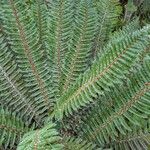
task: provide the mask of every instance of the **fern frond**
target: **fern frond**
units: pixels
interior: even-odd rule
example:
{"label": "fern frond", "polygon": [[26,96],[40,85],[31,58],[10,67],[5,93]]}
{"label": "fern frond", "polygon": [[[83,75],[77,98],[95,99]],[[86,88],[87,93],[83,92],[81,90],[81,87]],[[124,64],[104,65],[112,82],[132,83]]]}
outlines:
{"label": "fern frond", "polygon": [[129,70],[135,62],[137,60],[138,56],[142,51],[142,50],[146,49],[149,41],[149,35],[150,27],[148,26],[139,31],[134,32],[132,35],[127,36],[117,41],[113,41],[110,45],[110,43],[106,46],[105,52],[100,59],[95,62],[92,66],[84,75],[80,76],[74,85],[70,88],[68,90],[58,101],[54,114],[55,114],[56,118],[62,118],[64,113],[67,115],[71,114],[82,106],[84,106],[92,101],[94,97],[97,97],[97,94],[103,94],[103,91],[109,91],[109,87],[111,87],[120,82],[124,76]]}
{"label": "fern frond", "polygon": [[92,2],[90,1],[83,1],[85,0],[81,1],[79,8],[77,9],[77,13],[75,17],[75,21],[73,30],[73,35],[72,40],[70,44],[69,51],[68,55],[65,60],[64,73],[64,77],[62,83],[62,92],[66,91],[71,84],[73,84],[77,77],[87,69],[89,63],[90,53],[91,48],[93,39],[94,39],[94,35],[96,27],[95,25],[96,23],[96,13],[94,9],[92,7]]}
{"label": "fern frond", "polygon": [[64,63],[65,54],[68,52],[68,46],[72,32],[71,28],[72,26],[73,15],[72,8],[72,1],[70,0],[52,0],[52,2],[50,4],[49,15],[48,20],[49,38],[47,45],[47,47],[49,51],[49,58],[52,62],[52,68],[51,66],[52,73],[53,85],[55,89],[55,96],[57,99],[60,95],[59,91],[60,91],[61,80],[62,72],[62,67]]}
{"label": "fern frond", "polygon": [[23,74],[24,84],[24,86],[28,88],[30,97],[32,99],[32,103],[34,103],[34,106],[38,108],[40,114],[45,116],[51,111],[50,108],[52,104],[50,103],[52,100],[51,90],[49,86],[50,82],[50,74],[46,66],[46,62],[43,58],[43,52],[39,50],[38,39],[37,28],[35,28],[36,24],[33,19],[29,16],[28,10],[25,6],[25,2],[20,1],[8,0],[1,6],[5,9],[3,17],[5,23],[3,26],[5,32],[7,33],[11,40],[11,47],[13,52],[15,53],[17,65],[18,65],[20,74]]}
{"label": "fern frond", "polygon": [[116,150],[132,150],[130,149],[135,150],[139,150],[148,149],[148,148],[150,145],[150,131],[141,131],[143,130],[139,131],[136,134],[136,131],[134,131],[125,136],[122,136],[115,140],[110,145],[109,143],[110,147],[112,147]]}
{"label": "fern frond", "polygon": [[31,13],[32,14],[31,17],[33,17],[36,23],[38,38],[38,43],[40,47],[40,51],[42,51],[43,55],[43,59],[46,60],[47,69],[51,70],[50,69],[51,66],[52,68],[52,64],[50,63],[49,56],[49,52],[47,46],[49,38],[49,32],[47,32],[49,19],[48,19],[47,15],[48,17],[48,10],[47,10],[45,2],[40,0],[36,0],[31,3],[35,3],[30,6],[32,6]]}
{"label": "fern frond", "polygon": [[139,150],[148,149],[148,148],[150,145],[150,125],[149,127],[150,120],[146,120],[142,126],[143,127],[135,126],[134,126],[133,130],[132,128],[132,132],[127,132],[127,134],[125,135],[118,135],[120,136],[115,139],[112,139],[112,142],[105,145],[105,147],[109,148],[110,147],[111,147],[116,150],[132,150],[130,149],[135,150]]}
{"label": "fern frond", "polygon": [[103,145],[108,144],[114,139],[118,139],[119,135],[126,136],[128,132],[134,131],[134,127],[138,126],[142,128],[144,122],[149,119],[150,111],[150,86],[149,82],[150,76],[150,57],[149,57],[145,59],[145,62],[141,70],[135,73],[130,80],[127,85],[127,87],[119,86],[121,87],[117,87],[110,93],[106,95],[108,96],[101,97],[101,101],[108,102],[106,101],[113,103],[108,107],[107,105],[103,105],[96,108],[94,112],[90,114],[90,118],[86,118],[87,121],[84,124],[83,129],[84,137],[86,137],[90,141],[94,141],[98,144],[102,146]]}
{"label": "fern frond", "polygon": [[112,39],[117,40],[119,40],[116,38],[122,38],[126,35],[127,35],[131,34],[132,36],[133,32],[135,32],[137,30],[141,29],[140,28],[139,20],[136,18],[136,19],[128,23],[124,26],[123,25],[122,29],[120,29],[114,32],[112,36],[111,35],[110,40],[114,40]]}
{"label": "fern frond", "polygon": [[64,150],[95,150],[96,149],[96,145],[90,142],[88,142],[79,138],[67,137],[63,137],[63,140],[62,141],[64,145]]}
{"label": "fern frond", "polygon": [[[31,18],[33,19],[34,17],[34,22],[36,23],[37,33],[37,45],[39,46],[39,50],[37,50],[41,52],[41,61],[45,62],[43,67],[46,68],[47,72],[47,76],[48,80],[44,81],[48,83],[48,86],[45,88],[49,88],[48,92],[50,92],[51,90],[50,97],[53,97],[53,99],[51,100],[55,101],[54,96],[55,93],[54,92],[55,90],[53,86],[52,70],[53,64],[52,62],[53,58],[50,58],[50,53],[49,49],[50,45],[49,41],[50,37],[48,29],[49,27],[50,20],[48,16],[49,16],[49,12],[47,8],[46,7],[45,1],[38,0],[34,0],[36,1],[33,1],[31,14],[32,12]],[[41,65],[42,67],[42,64]]]}
{"label": "fern frond", "polygon": [[[80,109],[77,113],[72,114],[72,115],[65,119],[64,117],[63,122],[64,122],[63,125],[64,127],[65,125],[67,130],[68,126],[68,124],[70,129],[71,128],[74,131],[76,131],[76,125],[78,125],[80,121],[83,117],[84,116],[86,116],[84,115],[89,113],[86,113],[90,110],[91,112],[91,107],[92,109],[93,105],[97,105],[96,102],[92,103],[84,108]],[[138,19],[135,20],[129,23],[121,29],[118,31],[114,32],[113,36],[111,37],[110,38],[111,43],[113,41],[121,40],[120,39],[125,37],[123,36],[132,35],[132,33],[139,29],[140,29],[139,23]],[[142,56],[144,59],[144,52],[142,52],[141,60],[142,62]],[[78,120],[77,122],[74,120]],[[70,126],[70,125],[74,125],[72,126]],[[69,119],[69,123],[68,121]]]}
{"label": "fern frond", "polygon": [[6,36],[1,33],[0,34],[0,101],[2,106],[9,109],[9,111],[14,112],[20,117],[27,123],[30,124],[31,120],[34,119],[34,121],[38,124],[40,123],[40,119],[41,117],[39,113],[40,111],[34,104],[29,96],[28,91],[28,89],[24,86],[24,82],[22,74],[20,74],[17,62],[16,63],[16,58],[14,54],[11,50],[11,46],[9,44],[8,40],[9,40]]}
{"label": "fern frond", "polygon": [[32,6],[35,7],[32,9],[34,10],[32,10],[35,16],[35,17],[37,24],[38,31],[39,37],[39,42],[43,47],[45,44],[45,38],[47,37],[44,37],[48,34],[46,34],[47,30],[46,32],[47,26],[46,18],[47,20],[46,16],[47,14],[46,7],[43,1],[39,0],[36,0],[35,3],[36,4]]}
{"label": "fern frond", "polygon": [[55,128],[56,125],[55,124],[50,122],[51,123],[49,123],[41,129],[38,129],[34,131],[34,130],[30,132],[29,132],[23,136],[23,137],[17,148],[17,150],[34,150],[32,149],[37,150],[62,150],[63,146],[64,145],[60,144],[60,139],[61,141],[60,135],[59,137],[58,133]]}
{"label": "fern frond", "polygon": [[11,148],[13,148],[15,144],[19,144],[18,143],[22,137],[24,133],[28,132],[29,130],[30,129],[26,126],[25,126],[24,122],[13,114],[12,114],[6,110],[4,110],[0,105],[0,146],[1,148],[4,147],[4,149]]}
{"label": "fern frond", "polygon": [[122,9],[120,5],[118,0],[95,0],[95,9],[96,7],[98,17],[97,21],[97,29],[95,33],[96,33],[93,46],[93,53],[94,57],[99,53],[103,46],[106,40],[108,40],[109,35],[115,27],[118,22],[119,17],[122,11]]}

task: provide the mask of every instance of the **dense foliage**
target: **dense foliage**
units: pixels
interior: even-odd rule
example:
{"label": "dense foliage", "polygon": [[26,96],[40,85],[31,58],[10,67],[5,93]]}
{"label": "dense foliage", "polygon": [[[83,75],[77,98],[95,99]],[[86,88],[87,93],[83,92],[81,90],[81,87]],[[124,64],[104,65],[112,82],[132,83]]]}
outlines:
{"label": "dense foliage", "polygon": [[106,149],[123,150],[147,150],[150,145],[150,5],[149,0],[71,0],[1,0],[0,3],[0,149],[5,150],[102,150]]}

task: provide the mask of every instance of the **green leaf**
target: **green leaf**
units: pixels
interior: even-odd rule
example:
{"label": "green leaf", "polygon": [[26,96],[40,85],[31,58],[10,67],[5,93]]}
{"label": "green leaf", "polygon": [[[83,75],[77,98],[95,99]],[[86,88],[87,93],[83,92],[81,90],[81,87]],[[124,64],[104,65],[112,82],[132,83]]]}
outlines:
{"label": "green leaf", "polygon": [[64,145],[60,144],[61,139],[59,135],[58,134],[58,133],[55,128],[56,125],[53,123],[49,122],[48,124],[41,129],[38,129],[34,131],[34,130],[30,132],[25,134],[19,144],[17,148],[17,150],[34,150],[32,149],[40,150],[44,150],[42,149],[49,150],[62,150],[63,146]]}
{"label": "green leaf", "polygon": [[52,0],[52,1],[48,6],[48,22],[47,20],[48,28],[48,35],[47,46],[46,46],[48,51],[49,57],[51,63],[52,83],[53,88],[54,86],[55,94],[55,98],[56,98],[60,97],[60,93],[61,79],[63,71],[62,68],[64,64],[64,59],[66,55],[68,52],[69,42],[72,35],[73,14],[73,11],[72,0]]}
{"label": "green leaf", "polygon": [[96,27],[96,12],[92,6],[92,2],[91,1],[87,2],[88,1],[83,0],[80,4],[79,8],[77,9],[77,13],[76,13],[74,25],[72,38],[71,40],[68,54],[65,59],[64,72],[64,76],[62,80],[62,88],[61,92],[65,92],[69,87],[69,86],[73,84],[77,77],[87,69],[90,59],[90,53],[92,45],[92,42],[94,38],[94,35]]}
{"label": "green leaf", "polygon": [[[40,116],[42,123],[44,119],[52,110],[51,107],[53,104],[53,91],[50,85],[51,85],[50,76],[50,72],[48,68],[47,63],[44,57],[44,52],[45,51],[41,50],[41,46],[38,44],[39,40],[39,36],[34,18],[30,17],[30,11],[29,11],[27,6],[26,5],[24,0],[24,2],[20,1],[17,2],[13,0],[8,0],[1,6],[4,10],[3,17],[3,24],[2,24],[4,32],[8,37],[8,43],[10,47],[8,51],[8,53],[12,53],[18,69],[14,69],[15,73],[13,75],[18,74],[22,76],[23,83],[23,88],[27,88],[27,94],[25,94],[29,100],[26,101],[30,102],[31,108],[36,106],[35,110],[39,109],[38,114],[36,111],[34,114],[36,113]],[[19,109],[25,106],[22,105],[17,107],[19,108]],[[5,64],[8,61],[5,59],[3,63]],[[23,112],[26,113],[27,109]],[[1,50],[1,53],[3,53],[3,50]],[[12,57],[10,61],[11,63],[12,61]],[[22,84],[17,82],[16,84]],[[8,55],[4,53],[4,55],[6,55],[7,56]],[[31,116],[33,116],[33,113],[32,114]],[[23,103],[22,100],[21,103]]]}

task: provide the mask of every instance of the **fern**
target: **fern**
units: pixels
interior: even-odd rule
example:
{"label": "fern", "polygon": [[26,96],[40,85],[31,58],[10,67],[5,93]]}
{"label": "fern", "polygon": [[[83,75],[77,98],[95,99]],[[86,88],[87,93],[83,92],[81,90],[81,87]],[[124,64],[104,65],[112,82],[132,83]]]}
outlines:
{"label": "fern", "polygon": [[1,138],[0,142],[0,146],[6,149],[9,147],[9,148],[13,148],[15,144],[18,144],[18,141],[22,138],[23,134],[29,131],[29,128],[26,126],[25,126],[24,122],[17,117],[15,117],[15,115],[10,113],[10,112],[7,111],[9,110],[3,109],[1,106],[0,111],[0,140]]}
{"label": "fern", "polygon": [[[125,19],[127,6],[124,6],[117,0],[26,0],[1,0],[0,3],[0,102],[0,149],[5,150],[58,150],[103,150],[107,149],[138,150],[148,149],[150,141],[150,117],[150,32],[150,27],[148,17],[142,19],[143,16],[149,12],[146,8],[146,0],[141,2],[138,6],[133,3],[137,9],[132,14],[130,18]],[[140,7],[144,14],[140,14]]]}
{"label": "fern", "polygon": [[[108,94],[106,97],[102,97],[101,100],[105,102],[112,103],[112,105],[106,105],[106,104],[102,107],[96,109],[96,113],[93,109],[93,113],[89,115],[92,118],[86,118],[87,122],[85,124],[85,128],[83,125],[84,132],[87,138],[93,141],[94,140],[101,144],[105,143],[109,143],[109,138],[106,137],[113,137],[110,139],[113,139],[119,137],[118,133],[123,135],[127,135],[126,134],[127,131],[131,131],[135,128],[130,128],[136,126],[140,126],[143,124],[142,123],[146,122],[149,117],[149,94],[150,88],[149,84],[150,66],[150,59],[149,57],[145,60],[145,64],[140,71],[139,71],[132,77],[127,85],[127,87],[116,87],[111,93],[111,98]],[[138,83],[136,82],[139,81]],[[132,126],[130,125],[133,124]]]}
{"label": "fern", "polygon": [[[22,12],[22,10],[19,14],[20,9],[22,9],[18,6],[23,6],[18,3],[20,2],[16,3],[12,0],[10,0],[7,5],[3,5],[5,10],[4,15],[4,19],[9,19],[9,21],[6,21],[6,24],[4,24],[4,29],[6,28],[5,32],[10,36],[12,44],[11,43],[12,52],[14,53],[19,70],[19,74],[23,74],[24,86],[29,89],[30,100],[33,99],[31,103],[37,103],[38,107],[40,107],[42,114],[45,110],[50,109],[51,103],[50,105],[51,93],[49,86],[49,73],[46,66],[45,68],[45,61],[42,61],[42,53],[37,53],[38,48],[39,50],[39,45],[37,45],[37,33],[36,35],[37,30],[35,27],[35,23],[34,23],[32,18],[28,18],[28,14],[29,15],[27,11]],[[7,27],[7,23],[11,25]],[[23,18],[20,16],[24,14]],[[47,87],[48,85],[48,88],[44,88]]]}
{"label": "fern", "polygon": [[51,65],[52,70],[52,74],[53,84],[55,92],[55,97],[58,98],[60,94],[61,81],[62,71],[62,67],[64,63],[64,58],[67,52],[69,41],[71,36],[71,31],[73,14],[72,9],[72,4],[70,0],[53,0],[50,4],[50,8],[48,27],[49,33],[47,46],[49,51],[49,56],[52,62],[52,67]]}
{"label": "fern", "polygon": [[107,0],[94,0],[95,10],[96,8],[98,16],[97,21],[97,27],[96,29],[94,42],[93,47],[93,54],[94,58],[99,52],[100,50],[100,53],[106,40],[108,40],[109,35],[114,29],[119,20],[119,17],[122,11],[122,7],[121,9],[119,2],[116,0],[111,0],[113,1]]}
{"label": "fern", "polygon": [[136,131],[132,130],[134,131],[125,136],[122,136],[120,137],[110,144],[110,147],[113,147],[115,149],[142,149],[140,150],[144,149],[148,149],[149,143],[150,143],[150,139],[149,136],[150,138],[149,128],[148,131],[141,131],[143,130]]}
{"label": "fern", "polygon": [[64,145],[59,144],[59,140],[61,139],[58,135],[58,134],[55,129],[55,124],[51,123],[48,123],[50,124],[46,126],[39,130],[32,131],[24,135],[24,136],[22,140],[18,146],[17,150],[30,150],[35,149],[40,150],[44,149],[47,150],[51,149],[52,150],[61,150],[63,146]]}
{"label": "fern", "polygon": [[86,142],[88,141],[83,140],[80,138],[66,137],[65,136],[63,141],[64,145],[64,149],[73,150],[80,150],[84,149],[88,150],[92,150],[96,148],[96,145],[92,143]]}
{"label": "fern", "polygon": [[96,19],[95,17],[96,13],[93,9],[94,8],[90,8],[91,5],[85,1],[83,1],[80,5],[79,10],[77,10],[76,19],[73,35],[74,35],[72,40],[70,48],[69,53],[66,58],[66,60],[64,68],[64,76],[62,88],[62,91],[66,91],[71,83],[73,83],[79,75],[81,73],[85,71],[88,66],[88,63],[90,55],[91,45],[94,35]]}
{"label": "fern", "polygon": [[128,71],[133,64],[137,58],[138,57],[135,57],[140,51],[145,49],[148,45],[149,39],[148,32],[150,28],[148,26],[143,29],[139,31],[137,31],[130,36],[125,36],[124,39],[114,41],[113,43],[109,43],[107,47],[106,48],[105,52],[99,60],[94,63],[90,70],[89,70],[77,80],[77,81],[59,100],[55,109],[55,115],[58,119],[63,117],[63,113],[65,113],[65,115],[72,114],[73,111],[75,111],[82,106],[84,106],[92,101],[93,97],[97,97],[97,94],[103,94],[103,90],[105,90],[109,91],[109,87],[112,86],[117,83],[121,82],[121,80]]}
{"label": "fern", "polygon": [[1,60],[0,61],[0,78],[1,76],[0,85],[0,93],[1,103],[4,108],[8,108],[13,112],[14,112],[20,116],[20,117],[25,119],[25,121],[30,123],[33,118],[35,119],[35,123],[36,122],[39,124],[40,119],[39,121],[40,115],[39,117],[36,107],[35,109],[33,103],[31,100],[28,95],[28,90],[24,85],[23,81],[22,74],[19,73],[19,69],[16,61],[14,53],[10,51],[11,49],[7,39],[6,36],[5,36],[1,34],[0,40],[1,38],[1,43],[0,47],[2,51],[3,50],[0,55]]}

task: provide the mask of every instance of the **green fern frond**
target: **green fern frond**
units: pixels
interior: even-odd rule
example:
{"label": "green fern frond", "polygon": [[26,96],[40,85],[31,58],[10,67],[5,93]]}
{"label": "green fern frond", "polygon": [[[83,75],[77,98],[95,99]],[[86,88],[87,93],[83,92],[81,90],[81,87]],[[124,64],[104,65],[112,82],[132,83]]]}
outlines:
{"label": "green fern frond", "polygon": [[16,115],[12,114],[5,109],[5,111],[0,105],[0,147],[5,149],[9,148],[13,148],[14,146],[14,145],[18,144],[18,143],[22,137],[24,133],[28,132],[29,130],[29,129],[20,118],[14,116]]}
{"label": "green fern frond", "polygon": [[90,0],[89,2],[82,0],[79,7],[77,10],[77,13],[75,17],[75,21],[73,31],[73,38],[71,42],[70,43],[69,52],[65,60],[64,73],[64,77],[62,83],[62,92],[66,91],[71,84],[73,84],[77,77],[87,69],[89,63],[90,53],[91,48],[93,39],[94,39],[94,35],[96,27],[95,25],[96,23],[96,13],[94,9],[92,7],[92,3]]}
{"label": "green fern frond", "polygon": [[72,31],[71,29],[73,20],[72,1],[70,0],[52,0],[49,7],[49,14],[48,21],[49,39],[47,45],[47,47],[49,51],[49,58],[52,62],[52,66],[51,67],[52,73],[53,85],[55,89],[55,96],[57,99],[60,95],[59,90],[60,92],[61,81],[62,71],[62,67],[64,63],[64,59],[66,54],[68,51],[68,45],[71,37]]}
{"label": "green fern frond", "polygon": [[106,40],[108,40],[109,34],[113,31],[116,26],[117,22],[118,24],[119,16],[121,15],[122,9],[120,5],[118,0],[95,0],[94,2],[98,17],[97,21],[98,21],[97,25],[97,29],[95,33],[96,33],[93,46],[93,53],[94,57],[99,53],[103,46]]}
{"label": "green fern frond", "polygon": [[16,58],[14,54],[11,50],[11,47],[8,41],[9,40],[6,36],[1,33],[0,34],[0,96],[1,104],[4,108],[8,108],[11,112],[15,112],[20,117],[27,123],[28,121],[29,125],[31,121],[33,118],[38,125],[40,122],[40,118],[41,118],[39,113],[40,111],[34,104],[31,100],[28,94],[28,90],[24,85],[22,74],[20,74],[17,62],[16,63]]}
{"label": "green fern frond", "polygon": [[119,137],[119,139],[116,139],[111,145],[110,143],[111,147],[112,147],[116,150],[131,150],[129,149],[135,150],[139,150],[148,149],[150,145],[149,142],[150,144],[150,130],[149,132],[139,131],[139,133],[135,133],[135,130],[134,132],[129,134],[130,135]]}
{"label": "green fern frond", "polygon": [[32,149],[37,150],[62,150],[64,145],[60,144],[61,139],[59,135],[58,134],[58,133],[55,128],[56,125],[53,123],[49,122],[48,124],[41,129],[38,129],[34,131],[34,130],[30,132],[29,132],[23,136],[23,137],[17,148],[17,150],[34,150]]}
{"label": "green fern frond", "polygon": [[3,26],[4,31],[9,37],[11,42],[10,43],[12,50],[15,54],[17,65],[19,69],[19,73],[23,75],[24,82],[24,86],[29,90],[28,94],[32,100],[32,102],[40,111],[39,113],[46,116],[51,110],[52,103],[49,103],[53,100],[52,97],[52,92],[50,86],[50,75],[49,71],[46,66],[46,62],[43,58],[43,51],[40,51],[40,47],[38,44],[39,39],[38,37],[36,25],[33,18],[29,17],[28,9],[25,7],[25,3],[25,2],[11,0],[7,0],[2,6],[3,7],[5,11],[4,12],[3,19],[5,23]]}
{"label": "green fern frond", "polygon": [[93,64],[90,70],[89,70],[83,75],[79,77],[79,78],[73,86],[59,99],[54,113],[56,117],[61,119],[63,118],[63,114],[67,115],[71,114],[82,106],[84,106],[88,104],[92,101],[94,97],[97,97],[97,94],[103,94],[103,91],[109,91],[109,87],[111,87],[120,82],[124,76],[129,70],[135,62],[142,51],[146,49],[149,43],[149,35],[150,27],[148,26],[140,30],[135,32],[131,35],[125,37],[117,41],[110,42],[105,49],[105,52],[100,59]]}
{"label": "green fern frond", "polygon": [[92,143],[86,141],[79,138],[67,137],[63,137],[63,140],[62,141],[64,145],[64,150],[95,150],[96,149],[96,145]]}
{"label": "green fern frond", "polygon": [[[63,126],[67,126],[64,128],[68,129],[66,128],[71,128],[74,131],[76,131],[76,127],[80,121],[80,119],[81,121],[84,115],[85,117],[85,114],[89,114],[88,113],[91,109],[92,107],[94,110],[94,106],[98,104],[95,104],[98,102],[93,102],[95,103],[91,103],[90,106],[88,105],[84,108],[80,109],[78,113],[75,113],[67,118],[63,119]],[[133,21],[128,24],[118,31],[114,32],[113,36],[111,37],[110,38],[111,43],[113,40],[116,41],[122,39],[120,38],[124,38],[124,36],[131,35],[132,35],[132,33],[139,29],[140,29],[139,22],[139,20],[137,19]],[[141,53],[143,54],[139,57],[141,57],[140,59],[142,62],[142,56],[144,59],[144,52]],[[77,122],[75,121],[78,120]],[[69,123],[68,121],[69,119]],[[68,126],[69,124],[69,127]]]}
{"label": "green fern frond", "polygon": [[49,68],[52,68],[53,64],[52,62],[53,58],[50,57],[50,53],[49,48],[50,47],[49,42],[50,36],[48,31],[50,20],[48,17],[49,13],[48,8],[46,6],[45,1],[39,0],[35,0],[31,3],[35,3],[30,6],[32,6],[30,12],[31,15],[30,15],[33,20],[34,17],[34,21],[36,25],[37,31],[37,44],[39,47],[38,51],[41,52],[42,55],[41,60],[42,61],[44,62],[44,67],[46,68],[47,72],[41,72],[46,74],[44,75],[47,75],[47,79],[49,79],[45,81],[49,83],[47,87],[45,88],[49,88],[49,91],[47,92],[51,91],[50,97],[53,97],[53,99],[51,100],[55,101],[54,97],[55,91],[53,84],[52,71],[53,70]]}
{"label": "green fern frond", "polygon": [[[33,5],[33,9],[32,9],[34,16],[36,20],[38,30],[39,40],[39,44],[41,44],[41,46],[45,49],[43,50],[47,49],[43,46],[45,46],[46,35],[48,34],[46,34],[47,30],[46,32],[47,27],[47,23],[46,18],[47,20],[46,16],[47,14],[46,7],[43,1],[39,0],[35,0],[35,5]],[[42,48],[41,49],[42,51]]]}
{"label": "green fern frond", "polygon": [[150,95],[150,85],[149,81],[150,77],[150,57],[149,57],[145,59],[145,63],[142,67],[142,69],[134,74],[126,86],[128,87],[122,87],[124,86],[117,87],[111,92],[107,96],[101,97],[101,101],[111,102],[111,105],[99,105],[99,107],[95,108],[95,111],[90,114],[90,118],[86,118],[87,121],[84,123],[83,130],[84,137],[86,137],[90,141],[94,141],[98,144],[102,146],[103,145],[108,144],[114,139],[118,139],[116,138],[120,136],[118,135],[126,136],[127,133],[133,131],[136,126],[143,127],[143,123],[147,120],[148,120],[150,113],[150,101],[149,103]]}
{"label": "green fern frond", "polygon": [[136,126],[135,125],[132,131],[133,132],[129,132],[125,135],[120,135],[115,139],[113,139],[111,143],[105,145],[105,147],[111,147],[116,150],[128,150],[132,149],[135,150],[139,150],[148,149],[148,148],[150,145],[150,129],[149,122],[150,120],[146,121],[145,121],[143,125],[141,126],[143,127]]}
{"label": "green fern frond", "polygon": [[133,20],[134,21],[127,23],[124,27],[123,25],[122,29],[120,29],[114,32],[112,36],[111,35],[110,40],[114,40],[112,39],[117,40],[116,38],[122,38],[126,35],[133,34],[134,31],[135,33],[135,31],[140,29],[140,26],[139,21],[140,20],[137,19]]}
{"label": "green fern frond", "polygon": [[40,47],[39,49],[42,53],[43,59],[43,61],[44,59],[46,64],[47,70],[48,68],[50,73],[50,69],[49,68],[53,65],[50,62],[49,56],[49,52],[47,46],[49,38],[49,35],[47,31],[48,27],[48,24],[49,20],[47,16],[48,16],[48,12],[45,2],[40,0],[33,0],[35,1],[31,2],[35,4],[31,4],[31,9],[29,11],[31,19],[32,18],[34,18],[36,25],[38,37],[38,44]]}

